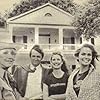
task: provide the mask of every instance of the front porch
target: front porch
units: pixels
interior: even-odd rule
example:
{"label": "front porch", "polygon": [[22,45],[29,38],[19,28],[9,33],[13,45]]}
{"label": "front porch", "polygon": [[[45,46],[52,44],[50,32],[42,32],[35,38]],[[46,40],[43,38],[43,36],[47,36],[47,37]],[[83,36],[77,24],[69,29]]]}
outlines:
{"label": "front porch", "polygon": [[42,48],[47,51],[51,51],[55,49],[58,49],[68,52],[76,50],[78,43],[79,45],[82,41],[81,38],[76,38],[74,31],[75,28],[71,26],[55,26],[47,25],[49,26],[45,25],[28,25],[22,24],[24,25],[13,25],[11,29],[10,27],[10,32],[12,35],[11,39],[13,42],[14,43],[20,43],[25,45],[24,48],[28,50],[32,44],[33,45],[36,44],[41,45]]}

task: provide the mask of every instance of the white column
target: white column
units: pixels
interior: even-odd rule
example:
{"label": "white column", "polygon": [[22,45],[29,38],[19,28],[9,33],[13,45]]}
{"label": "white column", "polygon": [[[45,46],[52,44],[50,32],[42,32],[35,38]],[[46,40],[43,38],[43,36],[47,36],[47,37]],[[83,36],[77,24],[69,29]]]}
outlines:
{"label": "white column", "polygon": [[59,39],[60,49],[63,49],[63,28],[59,28]]}
{"label": "white column", "polygon": [[11,25],[9,25],[9,34],[8,32],[9,41],[7,41],[12,43],[13,42],[12,38],[13,34],[13,26]]}
{"label": "white column", "polygon": [[39,44],[39,29],[36,25],[35,30],[35,44]]}

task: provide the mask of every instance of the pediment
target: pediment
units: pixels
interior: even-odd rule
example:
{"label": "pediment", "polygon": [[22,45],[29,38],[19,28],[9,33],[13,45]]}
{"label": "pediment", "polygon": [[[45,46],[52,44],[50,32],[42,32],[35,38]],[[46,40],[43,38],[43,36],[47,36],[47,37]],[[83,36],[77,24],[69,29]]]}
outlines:
{"label": "pediment", "polygon": [[10,23],[19,24],[34,24],[32,25],[36,24],[40,24],[39,25],[43,24],[47,25],[45,24],[49,25],[47,24],[62,25],[71,25],[71,24],[73,20],[73,16],[70,14],[55,6],[51,4],[48,3],[44,5],[36,8],[37,9],[34,9],[19,15],[20,16],[13,17],[7,20],[9,21],[6,22]]}

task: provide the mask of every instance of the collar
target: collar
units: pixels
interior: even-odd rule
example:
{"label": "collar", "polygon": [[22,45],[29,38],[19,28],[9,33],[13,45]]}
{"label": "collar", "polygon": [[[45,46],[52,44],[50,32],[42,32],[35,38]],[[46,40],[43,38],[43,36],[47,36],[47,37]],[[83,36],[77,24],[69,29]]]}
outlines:
{"label": "collar", "polygon": [[[36,67],[33,66],[32,64],[29,65],[29,70],[30,72],[35,72],[36,69]],[[38,67],[38,66],[37,66]]]}
{"label": "collar", "polygon": [[28,72],[34,72],[41,67],[43,66],[40,64],[36,67],[34,67],[31,63],[23,67],[22,65],[23,70],[24,69]]}
{"label": "collar", "polygon": [[[89,73],[87,74],[89,74],[96,68],[91,64],[89,69]],[[77,71],[78,73],[80,69],[80,67],[78,66]],[[80,74],[81,73],[79,73],[79,74]]]}
{"label": "collar", "polygon": [[0,78],[3,78],[4,76],[4,74],[5,70],[0,67]]}
{"label": "collar", "polygon": [[89,74],[96,68],[92,65],[92,64],[90,65]]}

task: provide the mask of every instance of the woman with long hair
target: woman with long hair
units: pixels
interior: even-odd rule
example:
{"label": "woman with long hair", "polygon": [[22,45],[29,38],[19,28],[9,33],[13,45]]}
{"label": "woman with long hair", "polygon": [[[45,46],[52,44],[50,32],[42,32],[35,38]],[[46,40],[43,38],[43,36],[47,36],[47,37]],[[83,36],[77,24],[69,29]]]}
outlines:
{"label": "woman with long hair", "polygon": [[45,77],[47,78],[44,80],[43,87],[43,100],[65,100],[66,96],[65,91],[66,93],[67,84],[68,76],[69,76],[67,68],[65,64],[65,62],[62,55],[60,54],[62,53],[56,52],[54,54],[53,52],[50,60],[50,63],[52,67],[52,69],[51,73],[47,74],[49,75]]}
{"label": "woman with long hair", "polygon": [[75,56],[79,64],[79,68],[77,65],[77,67],[71,74],[68,81],[68,85],[66,93],[67,93],[66,98],[66,100],[100,100],[100,72],[97,71],[96,68],[95,60],[99,57],[98,56],[97,52],[92,44],[87,43],[83,44],[77,51],[76,49]]}

